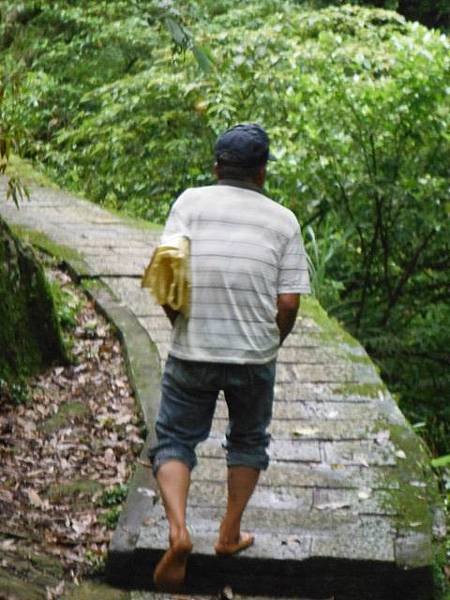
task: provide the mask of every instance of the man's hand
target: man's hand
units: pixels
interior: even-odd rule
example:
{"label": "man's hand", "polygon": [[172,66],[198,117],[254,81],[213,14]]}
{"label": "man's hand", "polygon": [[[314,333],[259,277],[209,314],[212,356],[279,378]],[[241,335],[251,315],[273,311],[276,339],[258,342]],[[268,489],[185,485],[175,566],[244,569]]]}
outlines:
{"label": "man's hand", "polygon": [[280,346],[293,328],[295,323],[300,302],[300,294],[289,293],[285,294],[279,294],[277,298],[277,304],[278,310],[276,320],[280,333]]}

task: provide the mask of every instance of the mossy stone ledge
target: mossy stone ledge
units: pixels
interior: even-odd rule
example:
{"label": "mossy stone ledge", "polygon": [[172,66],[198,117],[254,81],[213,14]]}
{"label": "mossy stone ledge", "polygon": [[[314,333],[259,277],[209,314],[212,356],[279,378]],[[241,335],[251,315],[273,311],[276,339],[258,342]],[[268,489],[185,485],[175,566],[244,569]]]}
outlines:
{"label": "mossy stone ledge", "polygon": [[33,374],[56,362],[67,363],[67,356],[57,318],[53,299],[42,267],[30,246],[22,243],[13,233],[5,221],[0,217],[0,378],[9,381],[13,381],[27,375]]}

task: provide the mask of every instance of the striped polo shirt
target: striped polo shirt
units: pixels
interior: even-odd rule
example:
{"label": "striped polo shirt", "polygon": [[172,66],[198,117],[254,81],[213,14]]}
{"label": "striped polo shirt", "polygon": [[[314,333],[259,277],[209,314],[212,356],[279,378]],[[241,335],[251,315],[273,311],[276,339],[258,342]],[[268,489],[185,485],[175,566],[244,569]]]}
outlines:
{"label": "striped polo shirt", "polygon": [[175,235],[186,235],[190,240],[190,258],[192,282],[190,315],[187,319],[181,314],[176,318],[169,353],[178,358],[188,360],[233,363],[265,363],[276,357],[279,344],[279,333],[276,321],[278,293],[310,293],[310,287],[306,256],[297,219],[291,211],[268,198],[254,185],[229,180],[221,180],[218,185],[188,189],[179,196],[172,208],[165,227],[161,243]]}

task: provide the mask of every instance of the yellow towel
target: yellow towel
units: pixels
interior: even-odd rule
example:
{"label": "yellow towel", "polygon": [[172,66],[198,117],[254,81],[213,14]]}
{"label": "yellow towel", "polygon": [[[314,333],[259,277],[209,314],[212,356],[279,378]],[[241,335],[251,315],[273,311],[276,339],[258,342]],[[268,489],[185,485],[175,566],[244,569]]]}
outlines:
{"label": "yellow towel", "polygon": [[189,239],[183,236],[175,236],[167,240],[167,243],[156,248],[142,278],[141,287],[150,289],[155,298],[160,305],[168,305],[174,310],[181,312],[185,317],[189,317],[190,299],[190,280],[189,257]]}

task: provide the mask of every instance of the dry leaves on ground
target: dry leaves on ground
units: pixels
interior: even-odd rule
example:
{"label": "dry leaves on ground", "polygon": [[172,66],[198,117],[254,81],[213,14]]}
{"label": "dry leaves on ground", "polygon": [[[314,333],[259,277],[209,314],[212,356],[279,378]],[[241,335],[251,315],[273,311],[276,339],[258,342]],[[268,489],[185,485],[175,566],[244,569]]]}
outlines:
{"label": "dry leaves on ground", "polygon": [[50,275],[81,298],[82,307],[76,316],[76,325],[72,333],[75,364],[56,367],[30,380],[30,399],[18,405],[5,389],[0,397],[0,538],[1,549],[6,545],[10,551],[21,539],[36,551],[59,556],[74,580],[87,569],[88,565],[104,555],[112,533],[101,520],[109,509],[98,504],[104,490],[128,480],[142,442],[139,416],[126,375],[120,346],[109,325],[95,310],[93,304],[77,291],[66,274],[53,269]]}

